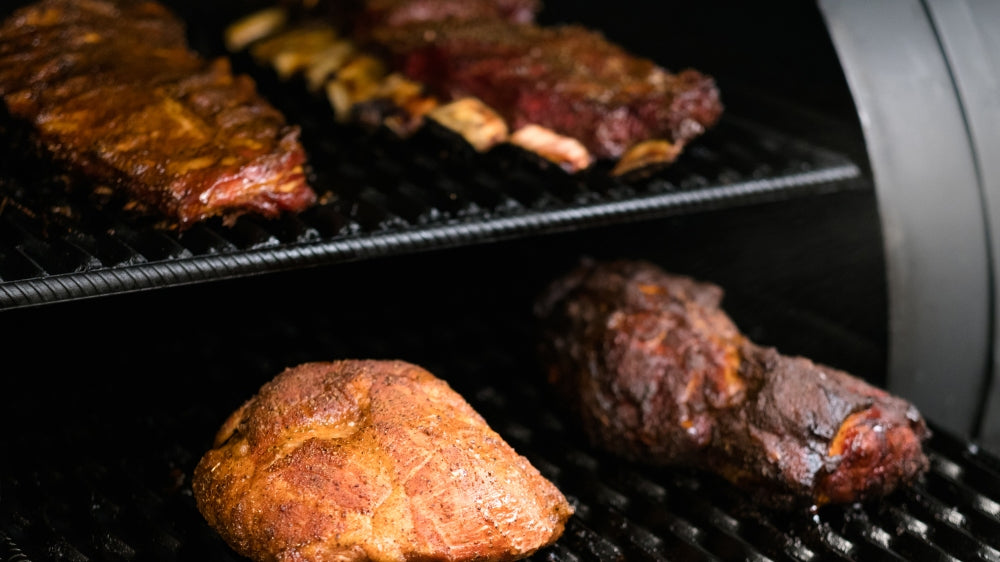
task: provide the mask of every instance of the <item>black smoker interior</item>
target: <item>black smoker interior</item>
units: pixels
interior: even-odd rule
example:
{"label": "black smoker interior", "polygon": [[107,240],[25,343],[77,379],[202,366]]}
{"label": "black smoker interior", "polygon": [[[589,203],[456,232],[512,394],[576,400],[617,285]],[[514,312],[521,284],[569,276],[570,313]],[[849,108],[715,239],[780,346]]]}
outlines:
{"label": "black smoker interior", "polygon": [[[930,415],[932,468],[923,480],[874,504],[826,507],[810,513],[770,512],[752,504],[743,493],[708,473],[624,463],[591,448],[546,387],[534,354],[531,302],[545,284],[584,258],[638,257],[723,286],[727,311],[752,340],[853,372],[880,386],[890,386],[890,283],[880,196],[857,107],[820,3],[781,1],[743,6],[717,2],[663,4],[546,1],[544,22],[580,21],[673,70],[690,65],[716,77],[727,109],[722,123],[689,148],[676,165],[649,178],[626,182],[590,173],[574,179],[523,154],[502,150],[480,155],[431,130],[404,141],[334,123],[326,103],[237,56],[236,69],[252,74],[265,94],[302,127],[316,187],[340,191],[339,200],[296,217],[267,221],[246,217],[230,228],[210,222],[182,235],[162,231],[114,207],[61,191],[59,176],[44,162],[25,157],[17,125],[4,124],[6,149],[0,159],[0,301],[5,373],[0,411],[0,560],[240,560],[200,518],[190,492],[190,473],[226,415],[285,367],[311,360],[361,357],[403,359],[422,365],[450,383],[520,452],[561,488],[577,509],[563,537],[532,560],[995,560],[1000,558],[1000,457],[979,443],[981,423],[943,424]],[[221,26],[254,3],[170,1],[189,22],[192,44],[207,54],[221,54]],[[968,407],[982,419],[986,400]]]}

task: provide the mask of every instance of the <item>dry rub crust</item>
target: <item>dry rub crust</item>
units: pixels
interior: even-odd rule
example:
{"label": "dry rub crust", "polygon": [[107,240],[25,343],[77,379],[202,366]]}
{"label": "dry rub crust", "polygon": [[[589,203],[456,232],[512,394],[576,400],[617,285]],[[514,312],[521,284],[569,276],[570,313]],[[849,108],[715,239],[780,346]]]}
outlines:
{"label": "dry rub crust", "polygon": [[401,361],[345,360],[303,364],[283,371],[229,417],[218,432],[213,448],[206,453],[194,471],[192,485],[198,507],[210,525],[240,554],[259,561],[362,560],[504,561],[521,559],[557,540],[573,510],[559,490],[490,428],[479,414],[443,381],[418,366]]}
{"label": "dry rub crust", "polygon": [[247,212],[273,218],[283,212],[304,210],[317,198],[307,183],[303,169],[306,157],[296,128],[286,123],[284,116],[259,95],[251,78],[234,75],[226,59],[205,60],[188,48],[183,24],[160,3],[139,0],[43,0],[14,12],[0,27],[0,94],[11,116],[31,126],[42,146],[57,160],[97,184],[122,190],[136,207],[153,210],[182,228],[216,215],[229,222]]}
{"label": "dry rub crust", "polygon": [[537,302],[536,312],[543,330],[541,353],[552,383],[579,415],[594,444],[632,460],[667,465],[685,465],[712,471],[745,488],[763,504],[785,508],[873,500],[917,479],[929,466],[921,445],[930,433],[915,406],[845,372],[749,342],[721,308],[722,290],[717,286],[662,271],[650,262],[624,261],[586,263],[553,283]]}

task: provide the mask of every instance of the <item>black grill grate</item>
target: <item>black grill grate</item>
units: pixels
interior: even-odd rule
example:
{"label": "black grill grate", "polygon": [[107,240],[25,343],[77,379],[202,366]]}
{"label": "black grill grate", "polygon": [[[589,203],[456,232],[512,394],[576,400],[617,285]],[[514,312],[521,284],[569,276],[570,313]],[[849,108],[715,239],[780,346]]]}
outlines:
{"label": "black grill grate", "polygon": [[[197,514],[187,478],[223,418],[264,381],[286,366],[300,361],[341,357],[400,357],[421,364],[447,380],[520,452],[561,488],[578,509],[559,543],[532,558],[539,561],[770,560],[780,561],[907,560],[1000,560],[1000,459],[939,429],[927,446],[933,466],[924,480],[873,505],[825,508],[813,514],[764,511],[719,478],[689,470],[648,467],[619,461],[589,447],[565,412],[548,393],[532,356],[532,332],[521,324],[510,301],[484,304],[470,315],[467,297],[451,297],[468,279],[443,287],[423,304],[411,302],[392,267],[360,284],[379,296],[381,307],[353,292],[340,292],[329,302],[304,309],[298,302],[274,304],[288,309],[276,316],[265,310],[234,313],[220,304],[213,321],[181,332],[164,326],[169,339],[150,326],[116,335],[113,355],[96,351],[108,332],[98,319],[91,336],[50,357],[32,359],[32,370],[14,367],[16,372],[59,374],[55,392],[48,377],[15,378],[0,409],[5,426],[25,428],[0,435],[0,560],[34,561],[238,559]],[[142,305],[154,319],[184,302],[165,298],[162,305]],[[93,376],[73,376],[90,363],[101,366]]]}
{"label": "black grill grate", "polygon": [[[513,420],[493,425],[565,492],[577,509],[560,541],[531,559],[569,561],[652,560],[1000,560],[1000,510],[994,483],[1000,479],[996,458],[939,431],[928,448],[934,463],[924,482],[869,507],[828,508],[813,516],[760,512],[724,483],[701,474],[617,464],[581,446],[560,420],[541,412],[541,426],[530,427]],[[178,467],[188,464],[195,452],[178,447],[162,454],[168,459],[89,459],[67,468],[20,469],[4,476],[0,556],[10,561],[79,560],[240,560],[201,521]],[[497,414],[509,401],[529,399],[536,406],[539,398],[506,393],[495,387],[482,387],[472,401],[482,411]]]}
{"label": "black grill grate", "polygon": [[[336,124],[327,100],[308,94],[302,83],[282,83],[248,61],[234,56],[235,67],[256,77],[262,92],[299,126],[311,161],[311,182],[323,198],[322,203],[302,214],[271,221],[245,217],[230,229],[213,220],[180,234],[159,228],[150,220],[122,210],[122,203],[105,194],[66,193],[67,180],[43,159],[28,157],[26,132],[6,119],[5,149],[0,156],[0,309],[14,308],[368,258],[678,214],[858,186],[859,167],[845,155],[778,133],[760,124],[727,114],[717,128],[696,141],[671,168],[647,178],[627,180],[609,178],[606,166],[572,177],[538,158],[506,145],[481,156],[445,132],[429,127],[404,142],[385,130],[367,131]],[[218,54],[222,25],[231,20],[214,4],[176,1],[177,9],[188,18],[193,43],[207,54]]]}
{"label": "black grill grate", "polygon": [[[511,149],[501,148],[488,155],[468,154],[443,134],[428,131],[406,142],[355,131],[336,131],[318,140],[319,130],[307,134],[315,186],[330,199],[303,214],[270,221],[245,217],[230,229],[210,220],[180,235],[122,211],[112,202],[65,194],[62,179],[39,173],[50,168],[33,162],[27,166],[15,150],[0,163],[0,308],[11,308],[351,260],[677,214],[846,188],[860,175],[858,167],[843,156],[781,136],[731,117],[690,149],[673,168],[642,181],[614,180],[598,172],[571,177]],[[314,119],[312,127],[323,129],[323,119]]]}

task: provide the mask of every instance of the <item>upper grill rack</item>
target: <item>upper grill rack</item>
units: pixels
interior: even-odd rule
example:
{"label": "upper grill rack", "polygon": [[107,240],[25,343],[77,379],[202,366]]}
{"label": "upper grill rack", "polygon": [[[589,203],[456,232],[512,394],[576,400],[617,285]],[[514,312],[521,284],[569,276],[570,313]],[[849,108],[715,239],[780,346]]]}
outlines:
{"label": "upper grill rack", "polygon": [[[454,136],[430,126],[404,142],[383,129],[373,131],[337,124],[327,101],[294,81],[284,83],[243,54],[231,56],[236,70],[254,75],[263,94],[300,127],[310,161],[310,181],[322,197],[321,203],[299,215],[270,220],[244,216],[231,228],[209,220],[180,235],[126,209],[125,203],[104,192],[86,188],[67,193],[68,180],[43,158],[33,157],[27,131],[8,118],[0,119],[0,137],[6,148],[0,155],[0,310],[245,276],[254,274],[622,222],[867,185],[858,166],[846,155],[727,113],[716,128],[698,139],[671,168],[642,179],[612,179],[604,166],[573,177],[529,153],[504,145],[479,155]],[[244,3],[210,3],[176,0],[169,2],[188,23],[192,45],[208,56],[223,54],[221,28],[249,7]],[[27,0],[0,9],[2,16]]]}
{"label": "upper grill rack", "polygon": [[[600,169],[572,176],[515,148],[503,145],[486,154],[477,154],[446,132],[427,127],[411,139],[399,140],[386,131],[363,131],[335,124],[328,108],[315,100],[303,100],[290,85],[269,94],[283,97],[281,106],[292,121],[303,125],[303,139],[310,155],[311,181],[323,197],[321,203],[301,214],[269,221],[253,217],[240,218],[232,228],[211,220],[179,235],[125,209],[122,203],[103,193],[74,193],[46,161],[27,158],[19,147],[0,156],[0,309],[20,307],[423,250],[717,208],[848,187],[861,175],[858,166],[841,154],[788,137],[730,115],[694,145],[669,169],[640,180],[613,179]],[[16,130],[7,136],[11,145],[24,146]]]}
{"label": "upper grill rack", "polygon": [[[696,141],[671,168],[643,179],[611,179],[605,166],[573,176],[524,151],[505,145],[480,155],[452,135],[428,125],[411,139],[400,140],[384,129],[372,131],[338,124],[327,101],[294,81],[284,83],[242,54],[230,56],[237,71],[253,74],[263,94],[300,127],[309,158],[311,183],[321,195],[321,203],[299,215],[270,220],[244,216],[231,228],[211,220],[180,234],[157,226],[105,192],[82,189],[67,193],[68,181],[43,157],[33,157],[28,132],[8,118],[0,120],[5,149],[0,156],[0,310],[327,264],[683,213],[862,185],[860,168],[845,155],[728,114],[715,129]],[[221,28],[249,7],[243,2],[210,3],[175,0],[169,2],[187,22],[192,46],[211,57],[223,54]],[[2,16],[27,0],[0,9]]]}

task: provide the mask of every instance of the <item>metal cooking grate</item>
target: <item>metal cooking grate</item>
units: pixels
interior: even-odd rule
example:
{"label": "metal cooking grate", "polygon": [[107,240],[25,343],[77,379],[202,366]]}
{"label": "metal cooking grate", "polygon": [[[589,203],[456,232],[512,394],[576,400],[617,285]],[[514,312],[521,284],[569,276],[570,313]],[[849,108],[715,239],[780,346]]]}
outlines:
{"label": "metal cooking grate", "polygon": [[292,116],[307,125],[305,134],[313,168],[313,183],[329,200],[297,216],[271,221],[245,217],[230,229],[209,221],[180,235],[122,211],[115,202],[65,193],[64,177],[47,175],[48,165],[25,161],[22,153],[6,150],[0,164],[0,308],[11,308],[343,261],[628,221],[846,188],[860,174],[857,166],[841,155],[779,135],[729,116],[719,127],[690,148],[672,168],[646,180],[627,182],[596,173],[571,177],[507,146],[487,155],[470,154],[446,135],[429,130],[406,142],[353,130],[337,130],[323,117]]}
{"label": "metal cooking grate", "polygon": [[[928,448],[934,464],[925,481],[874,506],[827,509],[812,517],[806,514],[788,515],[758,511],[727,485],[711,477],[681,470],[653,470],[614,462],[582,446],[559,418],[544,408],[538,396],[485,385],[474,394],[471,402],[485,414],[507,416],[510,403],[523,400],[541,409],[528,417],[514,417],[493,426],[563,490],[577,510],[557,544],[530,558],[537,561],[689,560],[1000,560],[1000,460],[939,431]],[[4,475],[0,558],[20,562],[55,560],[241,560],[204,525],[178,467],[189,465],[196,452],[179,447],[164,451],[161,458],[86,459],[67,467],[47,467]]]}
{"label": "metal cooking grate", "polygon": [[[471,402],[489,418],[505,420],[493,425],[566,493],[578,510],[558,544],[535,556],[533,560],[875,560],[998,560],[1000,549],[1000,460],[939,431],[928,448],[934,463],[926,481],[875,506],[828,509],[813,517],[760,512],[727,486],[713,478],[679,470],[653,470],[619,463],[588,450],[535,393],[485,385],[472,394]],[[177,445],[152,458],[75,459],[70,466],[46,467],[4,475],[0,552],[6,560],[238,560],[203,523],[182,480],[181,467],[188,467],[197,452]],[[511,403],[523,403],[538,409],[529,415],[510,416]]]}
{"label": "metal cooking grate", "polygon": [[[34,561],[239,559],[205,524],[194,506],[187,478],[222,418],[282,366],[305,360],[352,356],[402,357],[423,365],[450,382],[512,445],[558,485],[578,508],[560,541],[532,558],[537,561],[772,560],[778,561],[909,560],[1000,560],[1000,459],[938,429],[928,446],[933,468],[922,482],[872,505],[822,509],[816,514],[767,512],[758,508],[737,490],[713,476],[686,470],[653,468],[622,462],[591,449],[539,380],[531,355],[530,332],[485,310],[463,324],[451,316],[469,314],[460,302],[419,305],[440,311],[441,318],[399,313],[407,298],[380,308],[361,305],[362,317],[348,306],[314,307],[316,318],[277,319],[247,311],[254,329],[245,333],[219,323],[190,331],[190,340],[150,338],[148,333],[124,334],[114,356],[99,357],[100,372],[83,380],[63,376],[57,392],[46,392],[47,381],[15,380],[13,385],[39,386],[26,401],[11,391],[0,413],[25,422],[22,432],[6,432],[0,439],[5,469],[0,472],[0,560]],[[85,362],[94,343],[81,342],[79,352],[65,352],[66,372]],[[44,395],[44,411],[35,401]],[[242,315],[233,324],[247,324]]]}
{"label": "metal cooking grate", "polygon": [[[7,119],[0,163],[0,310],[338,262],[628,221],[846,188],[861,175],[858,166],[842,154],[780,134],[760,124],[727,114],[717,128],[693,144],[672,168],[644,179],[623,180],[608,178],[605,167],[573,177],[520,150],[505,145],[481,156],[444,132],[427,128],[414,138],[401,142],[385,130],[365,131],[335,123],[328,103],[295,82],[282,84],[264,70],[237,56],[234,60],[237,70],[254,74],[263,93],[303,129],[303,139],[310,157],[312,183],[324,198],[322,203],[302,214],[271,221],[245,217],[230,229],[212,220],[181,235],[158,228],[153,222],[122,210],[121,202],[103,195],[66,194],[66,180],[45,160],[27,156],[25,133]],[[217,52],[226,13],[214,3],[174,2],[186,14],[194,44],[207,53]]]}

